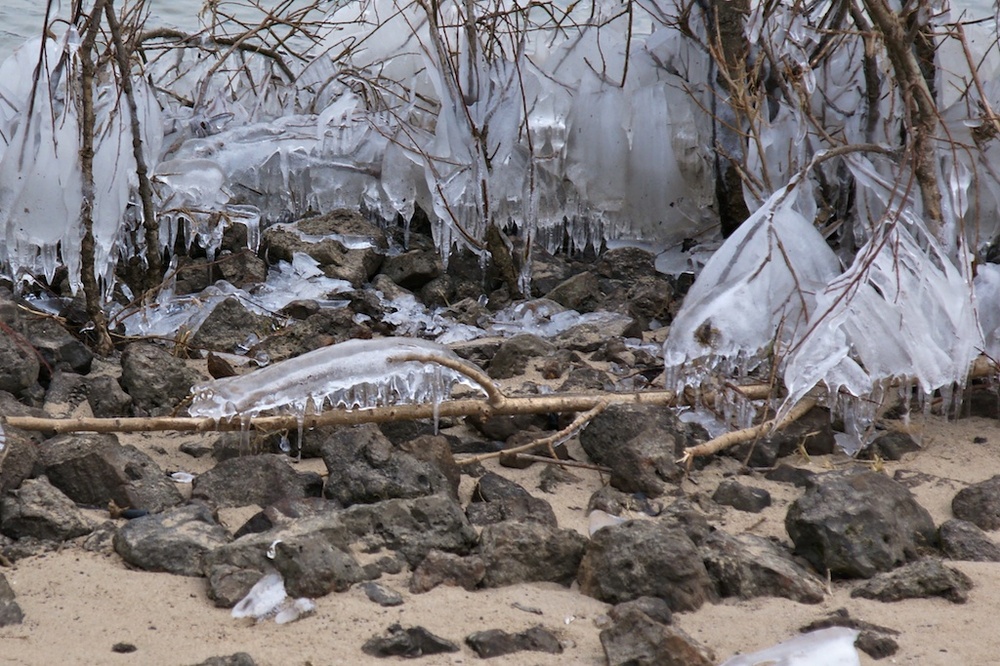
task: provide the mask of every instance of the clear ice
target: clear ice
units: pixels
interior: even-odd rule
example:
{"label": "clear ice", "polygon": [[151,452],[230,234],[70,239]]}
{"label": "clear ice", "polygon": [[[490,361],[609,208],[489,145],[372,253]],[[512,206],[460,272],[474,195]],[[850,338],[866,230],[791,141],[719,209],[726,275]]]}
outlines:
{"label": "clear ice", "polygon": [[258,622],[271,618],[278,624],[285,624],[296,620],[315,611],[316,605],[312,599],[304,598],[292,599],[288,597],[282,576],[277,573],[267,573],[251,589],[246,596],[235,605],[231,613],[234,618],[252,618]]}

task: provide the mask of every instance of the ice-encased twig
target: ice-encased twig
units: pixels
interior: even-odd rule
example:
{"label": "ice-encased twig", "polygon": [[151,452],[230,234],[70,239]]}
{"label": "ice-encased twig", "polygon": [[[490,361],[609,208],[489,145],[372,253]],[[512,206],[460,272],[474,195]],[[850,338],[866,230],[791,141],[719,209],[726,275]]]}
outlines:
{"label": "ice-encased twig", "polygon": [[[193,400],[188,410],[192,416],[228,420],[235,418],[245,421],[262,413],[275,411],[294,414],[303,419],[308,412],[320,413],[326,405],[351,409],[368,409],[386,405],[436,403],[450,398],[452,386],[458,384],[485,391],[484,386],[468,377],[476,368],[464,373],[445,366],[463,362],[456,354],[446,347],[429,341],[393,337],[371,340],[352,340],[322,348],[241,376],[227,377],[192,387]],[[419,354],[425,361],[399,361],[394,359]]]}

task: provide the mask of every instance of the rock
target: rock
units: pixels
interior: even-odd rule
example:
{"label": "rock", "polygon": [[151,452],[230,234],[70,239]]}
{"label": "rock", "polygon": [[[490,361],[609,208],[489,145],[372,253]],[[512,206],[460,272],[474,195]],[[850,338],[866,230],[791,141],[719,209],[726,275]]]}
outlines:
{"label": "rock", "polygon": [[634,247],[623,247],[607,251],[601,257],[597,264],[597,272],[600,276],[616,280],[620,280],[631,283],[639,278],[657,275],[655,267],[655,256],[650,252]]}
{"label": "rock", "polygon": [[547,429],[550,425],[548,416],[541,414],[521,414],[509,416],[505,415],[493,416],[483,420],[479,415],[474,415],[467,418],[467,422],[486,437],[492,440],[503,442],[520,433],[533,430],[537,431]]}
{"label": "rock", "polygon": [[208,597],[214,602],[216,607],[225,608],[232,608],[243,599],[260,579],[263,571],[251,568],[243,568],[227,564],[206,566],[206,573],[208,580]]}
{"label": "rock", "polygon": [[446,493],[457,499],[457,489],[442,469],[431,460],[424,460],[393,445],[374,424],[366,424],[358,427],[338,429],[319,449],[329,472],[324,491],[325,496],[347,506],[363,503],[371,503],[394,498],[411,498]]}
{"label": "rock", "polygon": [[319,535],[313,535],[291,542],[280,541],[274,545],[274,566],[284,578],[286,590],[290,596],[296,598],[301,597],[314,598],[324,596],[329,593],[346,591],[350,586],[367,578],[362,568],[352,555],[334,546]]}
{"label": "rock", "polygon": [[134,644],[126,642],[117,642],[111,647],[112,652],[119,654],[128,654],[136,652],[139,649]]}
{"label": "rock", "polygon": [[645,596],[659,597],[665,600],[674,612],[698,609],[703,603],[714,595],[714,588],[697,547],[684,531],[673,523],[648,520],[633,520],[622,524],[604,528],[594,534],[580,565],[578,576],[581,592],[609,603],[619,603]]}
{"label": "rock", "polygon": [[455,460],[450,439],[442,435],[424,434],[400,443],[398,447],[401,451],[431,465],[442,473],[448,482],[451,496],[457,499],[462,472]]}
{"label": "rock", "polygon": [[786,529],[795,545],[795,552],[806,559],[819,571],[829,571],[832,576],[868,578],[917,558],[919,548],[934,545],[936,533],[931,517],[903,485],[879,473],[869,471],[849,470],[825,473],[817,476],[814,485],[789,507],[785,521]]}
{"label": "rock", "polygon": [[239,652],[231,655],[212,657],[193,666],[257,666],[251,655],[245,652]]}
{"label": "rock", "polygon": [[545,298],[552,300],[570,309],[583,313],[592,312],[598,308],[602,298],[598,277],[589,271],[585,271],[576,274],[565,280],[546,294]]}
{"label": "rock", "polygon": [[642,336],[642,330],[637,322],[628,316],[610,313],[602,313],[600,320],[577,324],[555,336],[552,342],[560,349],[586,353],[596,352],[610,338],[637,338]]}
{"label": "rock", "polygon": [[641,492],[654,498],[664,494],[667,482],[675,482],[681,478],[684,469],[675,463],[677,457],[674,420],[668,410],[655,406],[611,405],[592,420],[579,436],[581,444],[594,463],[611,468],[611,485],[625,492]]}
{"label": "rock", "polygon": [[94,356],[84,343],[79,340],[55,320],[51,318],[26,317],[24,332],[34,348],[42,358],[41,371],[46,378],[49,371],[45,369],[58,370],[84,375],[90,372]]}
{"label": "rock", "polygon": [[765,538],[750,534],[730,535],[720,530],[709,535],[700,546],[704,564],[721,597],[737,597],[745,599],[764,596],[787,598],[802,603],[821,603],[825,597],[825,586],[821,580],[798,564],[780,546]]}
{"label": "rock", "polygon": [[233,353],[251,337],[264,338],[272,329],[271,318],[250,311],[236,297],[229,297],[217,305],[199,327],[188,343],[191,347],[221,352]]}
{"label": "rock", "polygon": [[67,418],[85,416],[90,416],[85,409],[80,409],[81,405],[88,405],[87,398],[88,390],[84,376],[61,370],[54,370],[49,380],[49,384],[45,394],[43,409],[51,416],[55,418]]}
{"label": "rock", "polygon": [[133,508],[156,512],[180,503],[183,499],[176,487],[149,456],[130,445],[122,446],[113,434],[61,434],[38,445],[40,464],[51,483],[78,504],[105,507],[112,500],[121,508]]}
{"label": "rock", "polygon": [[486,570],[483,582],[484,587],[497,587],[524,582],[545,581],[569,585],[576,576],[587,542],[585,538],[574,530],[560,529],[539,523],[506,521],[484,527],[480,537],[480,553],[486,565]]}
{"label": "rock", "polygon": [[427,592],[439,585],[458,587],[471,591],[475,589],[485,576],[486,566],[484,559],[478,555],[460,556],[435,550],[431,550],[415,569],[410,579],[409,588],[410,592],[416,594]]}
{"label": "rock", "polygon": [[487,369],[489,376],[495,379],[504,379],[524,374],[530,360],[552,353],[556,349],[551,343],[535,335],[529,334],[519,334],[504,341],[493,357]]}
{"label": "rock", "polygon": [[[21,485],[24,480],[30,477],[39,458],[36,441],[25,431],[11,427],[5,424],[6,446],[0,453],[0,497]],[[13,415],[5,410],[5,406],[0,403],[0,413],[7,415]]]}
{"label": "rock", "polygon": [[364,582],[359,586],[365,593],[369,600],[383,607],[392,607],[399,606],[403,604],[402,596],[394,590],[378,583],[372,582]]}
{"label": "rock", "polygon": [[893,571],[876,575],[852,591],[851,596],[877,600],[884,602],[892,602],[908,599],[938,596],[943,597],[954,603],[965,603],[968,599],[968,592],[973,586],[972,580],[965,574],[957,570],[943,565],[939,560],[929,558],[905,565]]}
{"label": "rock", "polygon": [[714,654],[677,627],[659,622],[637,608],[630,608],[618,613],[613,626],[600,632],[600,639],[609,666],[709,666],[715,663]]}
{"label": "rock", "polygon": [[234,538],[239,538],[246,534],[263,532],[282,525],[286,525],[298,518],[321,515],[344,508],[337,502],[319,497],[285,497],[255,514],[234,533]]}
{"label": "rock", "polygon": [[0,500],[0,530],[8,536],[18,539],[28,536],[44,540],[63,541],[89,533],[93,528],[83,517],[72,500],[53,486],[43,477],[25,480],[17,490],[12,491]]}
{"label": "rock", "polygon": [[3,627],[22,623],[24,617],[21,609],[15,600],[15,594],[3,573],[0,571],[0,627]]}
{"label": "rock", "polygon": [[231,541],[228,532],[216,522],[210,510],[203,504],[195,503],[135,519],[122,526],[114,540],[115,551],[129,564],[148,571],[160,571],[189,576],[201,576],[205,574],[205,559],[207,554]]}
{"label": "rock", "polygon": [[38,381],[40,369],[40,364],[38,358],[32,350],[30,344],[19,334],[10,329],[0,329],[0,390],[9,392],[15,395],[19,395]]}
{"label": "rock", "polygon": [[228,459],[219,463],[213,468],[195,478],[192,487],[192,498],[200,499],[217,508],[253,505],[266,506],[287,498],[315,497],[320,495],[323,483],[322,477],[314,473],[299,473],[293,470],[285,456],[273,454],[261,454]]}
{"label": "rock", "polygon": [[920,451],[921,448],[909,433],[894,431],[890,431],[879,435],[866,447],[859,452],[857,458],[871,460],[877,456],[883,460],[896,461],[901,460],[904,454]]}
{"label": "rock", "polygon": [[543,499],[536,498],[520,485],[495,473],[489,472],[479,478],[470,503],[466,510],[470,522],[476,525],[486,525],[507,520],[520,522],[525,521],[541,523],[553,527],[557,527],[557,520],[551,505]]}
{"label": "rock", "polygon": [[759,513],[765,508],[771,505],[771,496],[766,490],[744,485],[733,479],[725,479],[720,483],[712,497],[715,502],[719,504],[732,507],[738,510],[753,513]]}
{"label": "rock", "polygon": [[581,478],[563,467],[556,465],[546,465],[539,476],[539,489],[546,493],[552,494],[556,492],[558,487],[563,484],[580,482]]}
{"label": "rock", "polygon": [[227,281],[237,288],[248,290],[266,281],[268,269],[266,262],[251,251],[245,249],[234,253],[224,249],[218,256],[214,265],[216,275],[219,279]]}
{"label": "rock", "polygon": [[560,654],[564,651],[557,636],[542,626],[536,626],[515,634],[498,629],[475,632],[465,639],[466,644],[481,658],[486,659],[511,654],[522,651],[532,651],[553,654]]}
{"label": "rock", "polygon": [[952,510],[955,517],[972,523],[984,530],[995,530],[1000,527],[1000,474],[991,478],[971,485],[959,491],[952,500]]}
{"label": "rock", "polygon": [[816,473],[806,469],[800,468],[785,464],[779,464],[774,469],[767,471],[764,475],[765,479],[772,481],[791,484],[796,487],[807,487],[813,484]]}
{"label": "rock", "polygon": [[769,468],[774,466],[778,458],[794,454],[802,447],[808,455],[828,455],[836,449],[829,409],[815,407],[799,419],[783,428],[753,442],[746,442],[731,448],[726,452],[731,456],[741,461],[745,460],[750,468]]}
{"label": "rock", "polygon": [[832,627],[844,627],[860,631],[855,646],[876,660],[895,654],[898,650],[898,643],[890,636],[898,636],[900,632],[893,629],[850,617],[846,608],[841,608],[834,611],[824,618],[810,623],[800,628],[800,632],[805,633]]}
{"label": "rock", "polygon": [[189,393],[192,386],[202,380],[201,375],[181,360],[160,347],[148,343],[136,342],[128,345],[122,353],[122,373],[120,381],[121,386],[131,397],[136,407],[151,415],[168,415]]}
{"label": "rock", "polygon": [[386,636],[374,636],[363,644],[362,651],[366,654],[377,657],[385,657],[398,656],[409,658],[415,658],[435,654],[457,652],[461,649],[457,644],[437,636],[420,626],[404,628],[398,624],[389,626]]}
{"label": "rock", "polygon": [[94,416],[100,418],[126,417],[130,414],[133,402],[131,396],[123,390],[118,381],[112,377],[104,375],[87,378],[87,400]]}
{"label": "rock", "polygon": [[382,253],[387,246],[386,236],[380,228],[370,223],[356,211],[341,209],[325,214],[302,219],[290,225],[275,225],[264,231],[262,245],[269,261],[283,260],[291,262],[297,252],[305,253],[315,259],[327,277],[346,280],[356,288],[361,287],[376,274],[383,260]]}
{"label": "rock", "polygon": [[417,291],[442,273],[442,266],[438,254],[432,250],[414,249],[385,259],[380,271],[399,286],[412,291]]}
{"label": "rock", "polygon": [[671,319],[670,307],[673,301],[673,288],[669,280],[660,276],[642,276],[629,285],[624,300],[625,312],[635,320],[643,330],[648,330],[653,320],[663,323],[668,323]]}
{"label": "rock", "polygon": [[963,520],[953,519],[944,522],[939,529],[939,539],[942,552],[950,559],[961,561],[1000,562],[1000,546],[990,539],[988,535],[973,523]]}
{"label": "rock", "polygon": [[322,347],[352,339],[371,339],[372,331],[368,326],[354,322],[354,313],[347,308],[325,308],[301,321],[297,321],[268,336],[250,350],[249,355],[257,357],[262,355],[274,362],[287,359]]}
{"label": "rock", "polygon": [[672,613],[667,602],[660,598],[644,596],[630,601],[620,603],[613,606],[608,613],[611,620],[616,622],[625,618],[634,611],[642,612],[654,621],[664,624],[672,624]]}

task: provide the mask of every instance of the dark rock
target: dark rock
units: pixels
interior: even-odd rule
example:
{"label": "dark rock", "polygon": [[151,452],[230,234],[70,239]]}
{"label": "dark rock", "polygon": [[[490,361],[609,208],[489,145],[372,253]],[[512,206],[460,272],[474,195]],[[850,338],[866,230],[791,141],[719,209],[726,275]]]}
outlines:
{"label": "dark rock", "polygon": [[1000,562],[1000,547],[989,536],[973,523],[963,520],[953,519],[944,522],[939,529],[939,539],[942,552],[950,559],[961,561]]}
{"label": "dark rock", "polygon": [[789,483],[796,487],[807,487],[813,483],[816,473],[806,469],[800,468],[785,464],[780,464],[773,469],[768,471],[764,475],[765,479],[781,483]]}
{"label": "dark rock", "polygon": [[167,415],[189,394],[191,387],[203,379],[199,373],[162,348],[148,343],[136,342],[128,345],[122,353],[122,373],[120,381],[121,386],[131,397],[136,407],[151,415]]}
{"label": "dark rock", "polygon": [[55,370],[50,377],[43,408],[49,415],[55,418],[68,418],[74,416],[86,415],[79,412],[79,406],[87,402],[88,387],[84,376],[61,370]]}
{"label": "dark rock", "polygon": [[539,489],[546,493],[555,493],[558,486],[569,483],[575,483],[581,481],[579,477],[568,470],[556,465],[546,465],[542,471],[539,478]]}
{"label": "dark rock", "polygon": [[409,627],[404,629],[400,624],[394,624],[388,628],[386,636],[374,636],[363,644],[362,651],[366,654],[377,657],[385,657],[398,656],[409,658],[416,658],[428,655],[455,652],[460,650],[458,645],[431,633],[422,627]]}
{"label": "dark rock", "polygon": [[765,468],[774,466],[778,458],[795,454],[801,446],[808,455],[830,455],[836,448],[829,409],[815,407],[793,423],[767,436],[752,442],[747,442],[731,448],[728,452],[731,456],[746,463],[750,468]]}
{"label": "dark rock", "polygon": [[371,503],[393,498],[410,498],[445,493],[457,498],[457,489],[441,467],[428,460],[424,460],[393,445],[375,425],[367,424],[362,426],[337,430],[321,447],[321,453],[329,473],[324,492],[326,497],[337,500],[345,506],[363,503]]}
{"label": "dark rock", "polygon": [[216,607],[225,608],[232,608],[243,599],[260,579],[263,572],[257,569],[236,567],[228,564],[205,567],[208,580],[208,597],[214,602]]}
{"label": "dark rock", "polygon": [[599,321],[594,321],[578,324],[556,335],[552,341],[558,348],[585,353],[595,352],[610,338],[641,338],[642,330],[639,323],[627,316],[605,313]]}
{"label": "dark rock", "polygon": [[203,500],[215,507],[245,506],[254,504],[267,506],[285,498],[296,498],[319,496],[322,486],[322,478],[316,473],[298,473],[291,468],[286,457],[273,454],[262,454],[233,458],[219,463],[212,469],[195,477],[192,488],[192,497]]}
{"label": "dark rock", "polygon": [[901,460],[904,454],[920,451],[921,448],[909,433],[890,431],[879,435],[866,447],[859,452],[857,458],[871,460],[877,456],[883,460],[896,461]]}
{"label": "dark rock", "polygon": [[594,463],[611,468],[611,484],[621,490],[628,492],[641,492],[654,498],[665,493],[667,483],[680,480],[684,469],[675,463],[677,457],[674,421],[668,410],[655,406],[612,405],[594,418],[579,437],[581,444]]}
{"label": "dark rock", "polygon": [[651,322],[655,320],[661,323],[668,323],[671,318],[670,309],[673,299],[673,289],[671,284],[666,278],[659,276],[644,276],[639,278],[629,286],[624,299],[626,313],[638,322],[641,328],[645,330],[649,328]]}
{"label": "dark rock", "polygon": [[720,483],[712,497],[715,502],[719,504],[732,507],[738,510],[753,513],[759,513],[765,508],[771,505],[771,495],[764,489],[744,485],[733,479],[725,479]]}
{"label": "dark rock", "polygon": [[217,257],[214,267],[217,277],[230,283],[237,288],[249,289],[266,281],[268,268],[265,261],[249,250],[245,250],[234,253],[225,250]]}
{"label": "dark rock", "polygon": [[545,298],[552,300],[570,309],[583,313],[591,312],[597,309],[601,301],[602,297],[597,276],[588,271],[573,275],[545,294]]}
{"label": "dark rock", "polygon": [[461,469],[456,462],[453,453],[451,442],[447,437],[440,435],[426,434],[401,443],[397,446],[400,450],[414,457],[418,460],[428,463],[441,472],[449,483],[451,496],[457,499],[461,476]]}
{"label": "dark rock", "polygon": [[872,632],[862,631],[859,635],[855,642],[855,647],[863,652],[873,659],[878,660],[894,655],[898,651],[899,647],[898,643],[893,638],[876,634]]}
{"label": "dark rock", "polygon": [[26,536],[57,541],[62,541],[86,534],[92,530],[92,526],[85,520],[76,506],[67,496],[51,485],[47,479],[42,477],[25,480],[18,489],[10,492],[0,500],[0,531],[11,537],[19,539]]}
{"label": "dark rock", "polygon": [[112,377],[104,375],[89,378],[87,382],[87,400],[95,417],[104,418],[124,417],[130,415],[133,402],[131,396],[123,390],[118,381]]}
{"label": "dark rock", "polygon": [[[0,496],[20,486],[23,481],[31,476],[38,459],[37,444],[29,434],[25,431],[4,425],[4,429],[6,437],[6,446],[0,453]],[[11,416],[10,412],[4,411],[4,406],[0,403],[0,413]]]}
{"label": "dark rock", "polygon": [[486,565],[483,558],[476,555],[460,556],[435,550],[431,550],[415,569],[410,579],[409,588],[410,592],[417,594],[426,592],[440,585],[460,587],[470,591],[476,588],[483,579],[486,572]]}
{"label": "dark rock", "polygon": [[553,654],[560,654],[564,651],[557,636],[542,626],[535,626],[525,631],[514,634],[498,629],[475,632],[465,639],[466,644],[481,658],[486,659],[511,654],[522,651],[532,651]]}
{"label": "dark rock", "polygon": [[832,576],[867,578],[917,558],[919,548],[934,545],[936,533],[931,517],[904,486],[879,473],[868,471],[849,470],[821,474],[815,478],[816,483],[791,505],[785,519],[786,529],[795,545],[795,553],[805,558],[819,571],[829,571]]}
{"label": "dark rock", "polygon": [[853,590],[851,596],[877,600],[884,602],[892,602],[908,599],[938,596],[943,597],[954,603],[965,603],[973,586],[972,580],[965,574],[955,569],[945,566],[938,560],[928,558],[902,566],[894,571],[878,574]]}
{"label": "dark rock", "polygon": [[528,522],[522,523],[507,521],[484,527],[480,537],[480,553],[487,567],[483,581],[484,587],[497,587],[524,582],[549,581],[568,586],[576,576],[587,542],[585,538],[574,530],[558,529],[544,524]]}
{"label": "dark rock", "polygon": [[984,530],[995,530],[1000,527],[1000,474],[991,478],[971,485],[959,491],[952,500],[952,510],[955,517],[972,523]]}
{"label": "dark rock", "polygon": [[290,596],[315,598],[334,592],[345,592],[351,585],[366,579],[364,571],[352,555],[334,546],[319,535],[313,535],[291,542],[279,542],[275,544],[275,555],[273,559],[275,567],[284,578],[286,589]]}
{"label": "dark rock", "polygon": [[644,596],[630,601],[617,604],[610,609],[608,613],[611,620],[616,622],[626,618],[630,614],[635,611],[642,612],[654,621],[664,624],[672,624],[672,613],[666,601],[660,598]]}
{"label": "dark rock", "polygon": [[549,503],[542,499],[532,496],[528,491],[518,484],[492,472],[488,472],[479,478],[470,503],[466,510],[470,522],[477,525],[486,525],[507,520],[536,522],[554,527],[558,526],[554,511]]}
{"label": "dark rock", "polygon": [[532,359],[544,356],[554,351],[555,347],[550,343],[535,335],[529,334],[520,334],[508,339],[502,343],[494,356],[488,368],[488,375],[495,379],[504,379],[523,374],[527,368],[528,362]]}
{"label": "dark rock", "polygon": [[263,532],[282,525],[286,525],[295,519],[312,516],[321,515],[343,508],[338,502],[318,497],[285,497],[255,514],[234,533],[234,538],[239,538],[246,534]]}
{"label": "dark rock", "polygon": [[115,551],[129,564],[148,571],[160,571],[189,576],[202,576],[205,572],[205,558],[208,553],[230,541],[229,533],[216,522],[210,510],[204,505],[196,503],[131,520],[120,529],[114,540]]}
{"label": "dark rock", "polygon": [[94,357],[93,353],[79,340],[52,318],[44,318],[26,317],[24,333],[43,360],[41,366],[43,374],[48,374],[46,368],[53,370],[60,370],[78,374],[89,374]]}
{"label": "dark rock", "polygon": [[441,275],[442,267],[438,254],[432,250],[421,250],[417,249],[405,252],[396,256],[385,258],[380,271],[398,285],[406,289],[413,291],[419,290],[433,279]]}
{"label": "dark rock", "polygon": [[579,569],[578,579],[583,593],[609,603],[619,603],[646,596],[663,598],[674,612],[697,609],[714,594],[714,585],[708,574],[696,545],[679,527],[668,522],[644,520],[634,520],[597,531],[592,537]]}
{"label": "dark rock", "polygon": [[365,593],[369,600],[383,607],[393,607],[402,605],[403,601],[402,597],[398,592],[378,583],[372,582],[364,582],[359,586]]}
{"label": "dark rock", "polygon": [[114,552],[113,541],[118,529],[116,523],[111,520],[106,520],[96,527],[84,538],[80,541],[80,545],[85,551],[107,555],[112,555]]}
{"label": "dark rock", "polygon": [[38,381],[40,369],[40,364],[38,358],[25,338],[9,328],[0,328],[0,390],[5,391],[18,395]]}
{"label": "dark rock", "polygon": [[354,322],[354,315],[348,308],[325,308],[303,321],[297,321],[275,333],[268,336],[250,350],[249,355],[256,357],[264,356],[272,361],[284,360],[322,347],[352,339],[370,339],[373,333],[368,326]]}
{"label": "dark rock", "polygon": [[544,430],[550,425],[548,416],[543,414],[508,415],[492,416],[484,420],[477,415],[469,416],[466,421],[489,439],[499,441],[506,441],[521,432],[535,430]]}
{"label": "dark rock", "polygon": [[650,252],[634,247],[622,247],[605,252],[597,263],[597,271],[599,275],[607,278],[629,282],[633,282],[639,278],[656,275],[655,264],[655,256]]}
{"label": "dark rock", "polygon": [[657,621],[638,608],[629,608],[619,613],[613,625],[599,634],[609,666],[709,666],[714,664],[714,654],[677,627]]}
{"label": "dark rock", "polygon": [[180,445],[179,450],[183,453],[197,459],[203,457],[212,453],[212,448],[196,442],[185,442]]}
{"label": "dark rock", "polygon": [[15,594],[3,573],[0,571],[0,627],[3,627],[22,623],[24,617],[21,609],[15,600]]}
{"label": "dark rock", "polygon": [[[704,512],[699,509],[691,500],[685,497],[681,497],[661,511],[654,512],[647,508],[643,511],[649,515],[658,515],[661,521],[672,524],[681,529],[692,541],[695,545],[700,546],[713,531]],[[642,509],[644,505],[641,503],[637,505]],[[644,504],[648,507],[648,501]]]}
{"label": "dark rock", "polygon": [[731,535],[721,531],[716,531],[708,536],[701,545],[702,558],[709,575],[715,582],[720,596],[746,599],[763,596],[783,597],[802,603],[821,603],[825,597],[825,587],[821,580],[792,560],[790,554],[768,539],[751,534]]}
{"label": "dark rock", "polygon": [[40,555],[57,549],[61,547],[61,543],[48,540],[42,540],[32,537],[25,537],[18,539],[13,539],[0,533],[0,554],[10,562],[16,562],[23,559]]}
{"label": "dark rock", "polygon": [[222,352],[234,352],[252,336],[259,339],[264,337],[270,332],[272,325],[270,318],[250,311],[236,297],[229,297],[215,307],[188,342],[191,347]]}
{"label": "dark rock", "polygon": [[850,617],[846,608],[841,608],[834,611],[824,618],[810,623],[800,629],[801,633],[806,633],[831,627],[844,627],[857,630],[861,633],[855,642],[855,646],[876,660],[895,654],[898,650],[898,643],[890,636],[898,636],[900,632],[893,629]]}
{"label": "dark rock", "polygon": [[112,500],[121,508],[134,508],[156,512],[180,503],[183,499],[176,487],[150,457],[133,446],[122,446],[112,434],[66,434],[54,437],[38,445],[40,463],[51,483],[78,504],[105,507]]}
{"label": "dark rock", "polygon": [[112,652],[120,654],[128,654],[136,652],[138,649],[134,644],[125,642],[117,642],[112,647]]}
{"label": "dark rock", "polygon": [[193,666],[256,666],[256,663],[248,653],[244,652],[239,652],[231,655],[212,657]]}

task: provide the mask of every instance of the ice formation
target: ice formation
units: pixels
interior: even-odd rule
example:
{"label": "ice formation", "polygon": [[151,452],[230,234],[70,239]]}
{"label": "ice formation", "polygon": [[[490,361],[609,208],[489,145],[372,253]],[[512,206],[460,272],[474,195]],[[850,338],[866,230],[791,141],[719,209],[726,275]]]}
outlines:
{"label": "ice formation", "polygon": [[237,418],[245,420],[269,411],[278,411],[302,416],[309,412],[318,413],[327,405],[352,409],[364,409],[393,404],[438,403],[449,398],[453,385],[458,384],[481,391],[481,387],[463,374],[432,362],[398,361],[393,359],[410,354],[444,357],[461,362],[459,357],[446,347],[432,342],[405,338],[384,338],[371,340],[351,340],[319,349],[288,360],[276,363],[244,375],[214,380],[192,388],[193,399],[188,412],[193,416],[226,420]]}
{"label": "ice formation", "polygon": [[276,572],[264,575],[251,589],[245,597],[235,605],[231,613],[234,618],[252,618],[258,622],[271,618],[278,624],[288,623],[315,612],[316,604],[312,599],[304,598],[292,599],[288,597],[282,576]]}
{"label": "ice formation", "polygon": [[721,666],[860,666],[861,660],[854,643],[859,633],[857,630],[840,627],[834,627],[815,631],[800,635],[758,652],[735,656],[723,662]]}

